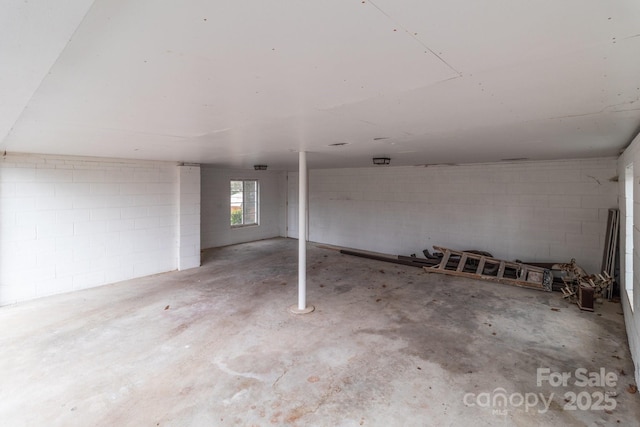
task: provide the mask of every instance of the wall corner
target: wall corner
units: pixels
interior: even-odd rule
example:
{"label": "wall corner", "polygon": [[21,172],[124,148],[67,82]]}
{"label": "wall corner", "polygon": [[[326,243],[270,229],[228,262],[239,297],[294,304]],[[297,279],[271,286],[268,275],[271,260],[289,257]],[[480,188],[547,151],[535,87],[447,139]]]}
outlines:
{"label": "wall corner", "polygon": [[178,223],[178,270],[182,270],[199,267],[201,263],[200,255],[201,245],[200,229],[201,225],[200,207],[201,199],[201,184],[200,165],[178,165],[179,184]]}

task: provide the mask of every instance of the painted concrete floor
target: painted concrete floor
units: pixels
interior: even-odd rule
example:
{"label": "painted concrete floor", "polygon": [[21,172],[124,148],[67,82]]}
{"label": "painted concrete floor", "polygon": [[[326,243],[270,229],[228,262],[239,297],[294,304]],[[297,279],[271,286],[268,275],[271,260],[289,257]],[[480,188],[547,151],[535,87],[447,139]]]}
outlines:
{"label": "painted concrete floor", "polygon": [[[640,425],[640,395],[627,392],[634,378],[619,304],[604,302],[595,313],[582,313],[557,294],[429,274],[419,269],[347,256],[330,249],[308,245],[308,301],[317,308],[311,315],[291,315],[287,308],[296,302],[297,240],[275,239],[204,251],[202,268],[180,272],[173,272],[0,308],[0,418],[2,426],[246,426],[255,425],[372,426],[437,426]],[[566,385],[548,382],[568,374]],[[582,376],[592,376],[592,383],[583,385]],[[607,381],[597,379],[603,369]]]}

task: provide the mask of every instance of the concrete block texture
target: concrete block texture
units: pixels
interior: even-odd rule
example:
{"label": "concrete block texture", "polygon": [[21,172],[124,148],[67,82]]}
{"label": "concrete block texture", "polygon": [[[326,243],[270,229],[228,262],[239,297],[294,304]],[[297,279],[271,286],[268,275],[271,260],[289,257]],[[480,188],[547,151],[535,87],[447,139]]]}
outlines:
{"label": "concrete block texture", "polygon": [[[621,296],[626,328],[630,349],[635,365],[635,376],[636,384],[640,383],[640,258],[639,252],[640,244],[640,186],[640,133],[627,148],[617,162],[617,171],[619,194],[620,226],[620,276],[623,280]],[[604,211],[599,215],[604,219]]]}
{"label": "concrete block texture", "polygon": [[178,220],[179,224],[178,233],[178,269],[182,270],[199,267],[200,265],[200,227],[201,221],[200,208],[201,172],[199,166],[178,166],[178,186],[179,190],[178,201]]}
{"label": "concrete block texture", "polygon": [[[286,203],[286,172],[276,171],[232,170],[201,167],[202,206],[201,233],[202,248],[217,247],[286,235],[286,224],[280,218],[287,218]],[[230,181],[236,179],[256,179],[259,183],[259,206],[258,210],[259,222],[256,226],[234,228],[230,227]]]}
{"label": "concrete block texture", "polygon": [[[568,262],[572,257],[589,272],[599,272],[602,255],[607,217],[601,213],[618,205],[618,185],[613,178],[617,174],[615,157],[598,159],[526,162],[426,167],[384,167],[378,168],[311,170],[309,178],[309,237],[311,241],[395,254],[421,253],[423,249],[438,245],[459,249],[482,249],[504,259],[519,259],[535,262]],[[288,215],[289,236],[297,238],[297,173],[289,173],[288,188]]]}
{"label": "concrete block texture", "polygon": [[162,162],[97,159],[77,157],[9,153],[0,165],[0,218],[7,219],[0,222],[0,306],[20,301],[58,293],[98,286],[118,280],[125,280],[143,275],[175,270],[178,264],[178,174],[174,163]]}

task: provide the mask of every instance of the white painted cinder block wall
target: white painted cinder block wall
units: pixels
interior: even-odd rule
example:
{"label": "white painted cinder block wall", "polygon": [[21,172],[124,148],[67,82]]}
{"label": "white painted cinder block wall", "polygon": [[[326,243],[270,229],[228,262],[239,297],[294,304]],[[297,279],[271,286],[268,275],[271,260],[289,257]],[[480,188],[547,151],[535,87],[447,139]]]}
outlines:
{"label": "white painted cinder block wall", "polygon": [[[378,167],[374,168],[311,170],[309,176],[309,241],[393,254],[421,254],[423,249],[438,245],[458,249],[476,249],[488,251],[498,258],[545,262],[568,262],[572,257],[589,272],[598,272],[601,264],[608,209],[618,207],[618,184],[610,180],[617,175],[617,161],[614,157],[598,159],[423,167]],[[289,212],[297,212],[297,173],[290,173],[288,182]],[[298,237],[296,215],[289,215],[289,236]]]}
{"label": "white painted cinder block wall", "polygon": [[178,170],[175,163],[139,161],[126,161],[58,156],[10,154],[0,160],[0,306],[43,296],[75,290],[176,269],[178,258]]}
{"label": "white painted cinder block wall", "polygon": [[179,220],[178,247],[178,269],[182,270],[199,267],[201,263],[200,248],[200,224],[201,176],[200,167],[193,165],[180,165],[178,168],[179,191],[178,216]]}
{"label": "white painted cinder block wall", "polygon": [[[630,348],[635,365],[635,382],[640,385],[640,259],[639,251],[640,247],[640,135],[638,135],[618,160],[618,168],[620,200],[619,206],[621,231],[620,236],[620,275],[623,281],[622,286],[625,290],[629,286],[632,290],[632,297],[625,291],[621,292],[621,296],[626,327]],[[627,166],[633,164],[633,229],[630,233],[633,237],[632,245],[633,251],[632,257],[633,261],[632,269],[633,273],[633,281],[629,284],[624,282],[627,269],[625,251],[627,241],[626,216],[627,212],[625,200],[627,196],[625,189],[625,176]]]}
{"label": "white painted cinder block wall", "polygon": [[[277,171],[232,170],[207,167],[202,166],[201,171],[201,243],[203,248],[217,247],[281,236],[285,236],[286,224],[286,173]],[[259,225],[235,228],[230,227],[230,183],[231,179],[257,179],[259,183]]]}

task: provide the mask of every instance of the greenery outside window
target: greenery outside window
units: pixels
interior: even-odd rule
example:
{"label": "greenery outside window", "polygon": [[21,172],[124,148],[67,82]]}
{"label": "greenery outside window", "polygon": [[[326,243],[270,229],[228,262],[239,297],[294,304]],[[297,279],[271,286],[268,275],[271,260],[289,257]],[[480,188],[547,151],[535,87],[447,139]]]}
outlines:
{"label": "greenery outside window", "polygon": [[258,180],[230,180],[230,225],[233,227],[238,227],[258,224]]}

